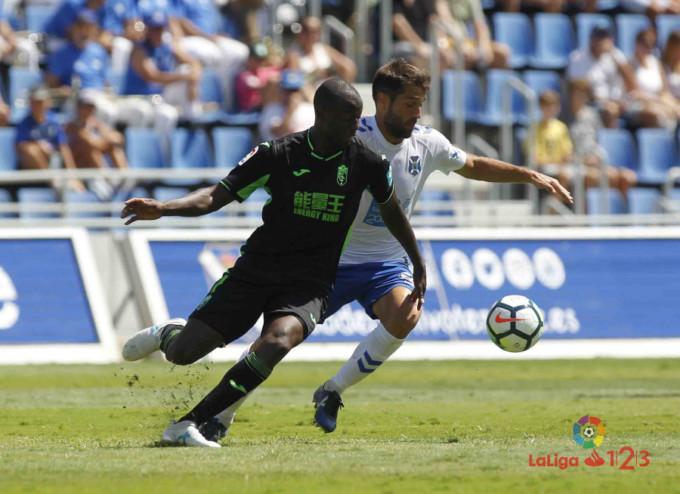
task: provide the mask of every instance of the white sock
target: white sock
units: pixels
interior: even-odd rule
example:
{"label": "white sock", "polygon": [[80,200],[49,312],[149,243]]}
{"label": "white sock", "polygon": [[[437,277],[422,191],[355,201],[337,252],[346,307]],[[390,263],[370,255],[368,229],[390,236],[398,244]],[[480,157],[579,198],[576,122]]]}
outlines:
{"label": "white sock", "polygon": [[342,367],[335,376],[325,383],[324,388],[342,394],[345,389],[361,381],[373,372],[403,344],[404,339],[399,339],[390,334],[381,322],[375,329],[362,340],[350,358]]}
{"label": "white sock", "polygon": [[[218,414],[216,416],[221,423],[228,429],[234,420],[235,414],[242,405],[250,395],[253,392],[251,391],[227,408]],[[242,361],[250,352],[252,344],[247,347],[245,351],[242,353],[237,362]]]}

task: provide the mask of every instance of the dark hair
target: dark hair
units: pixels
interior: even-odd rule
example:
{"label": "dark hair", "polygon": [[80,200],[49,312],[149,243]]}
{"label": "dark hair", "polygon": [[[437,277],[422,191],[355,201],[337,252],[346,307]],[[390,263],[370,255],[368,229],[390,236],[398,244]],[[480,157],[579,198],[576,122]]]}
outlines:
{"label": "dark hair", "polygon": [[[662,59],[663,63],[669,66],[673,62],[671,59],[671,55],[672,48],[680,46],[680,30],[676,30],[671,33],[666,41],[666,45],[664,49]],[[671,70],[674,68],[670,66]]]}
{"label": "dark hair", "polygon": [[581,91],[587,93],[589,99],[592,99],[592,89],[590,83],[587,79],[575,79],[569,82],[569,93],[572,94],[576,91]]}
{"label": "dark hair", "polygon": [[327,109],[336,110],[350,111],[363,108],[363,103],[357,90],[349,83],[337,77],[333,77],[322,83],[316,91],[313,102],[316,115]]}
{"label": "dark hair", "polygon": [[641,30],[636,36],[635,41],[636,43],[640,43],[648,37],[651,36],[654,38],[654,44],[656,41],[656,30],[652,28],[648,28]]}
{"label": "dark hair", "polygon": [[403,58],[399,58],[391,61],[379,68],[375,75],[372,85],[372,97],[377,104],[377,96],[380,92],[388,94],[392,101],[400,94],[404,92],[407,85],[413,85],[420,88],[425,92],[429,91],[431,80],[430,76],[428,72],[413,65]]}

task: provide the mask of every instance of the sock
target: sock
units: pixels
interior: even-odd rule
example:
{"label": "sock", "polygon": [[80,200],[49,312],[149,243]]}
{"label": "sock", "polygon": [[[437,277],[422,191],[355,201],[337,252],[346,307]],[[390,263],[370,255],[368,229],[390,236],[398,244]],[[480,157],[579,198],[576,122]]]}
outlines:
{"label": "sock", "polygon": [[350,358],[342,367],[335,376],[324,384],[325,389],[342,394],[346,388],[361,381],[373,372],[403,344],[404,339],[399,339],[390,334],[381,323],[362,340]]}
{"label": "sock", "polygon": [[164,353],[166,353],[167,348],[170,343],[182,330],[184,326],[176,324],[168,324],[163,328],[161,332],[160,343],[160,350]]}
{"label": "sock", "polygon": [[[220,422],[228,428],[233,422],[236,411],[240,408],[249,396],[251,395],[252,391],[250,391],[236,402],[218,414],[216,416]],[[251,345],[242,353],[237,362],[239,362],[246,358],[247,355],[249,355],[252,345]]]}
{"label": "sock", "polygon": [[225,375],[221,381],[196,407],[178,421],[190,420],[199,425],[209,420],[226,408],[234,404],[267,379],[273,370],[258,358],[254,351],[232,367]]}

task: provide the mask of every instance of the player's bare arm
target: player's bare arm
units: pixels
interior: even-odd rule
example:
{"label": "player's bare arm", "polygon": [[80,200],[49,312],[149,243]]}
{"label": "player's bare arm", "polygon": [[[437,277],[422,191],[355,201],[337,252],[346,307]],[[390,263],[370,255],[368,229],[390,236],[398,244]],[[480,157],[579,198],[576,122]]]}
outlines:
{"label": "player's bare arm", "polygon": [[205,215],[215,211],[225,206],[235,199],[222,185],[218,184],[206,188],[200,189],[180,198],[163,202],[148,198],[133,198],[127,201],[121,213],[121,218],[129,218],[124,225],[128,225],[138,220],[154,220],[164,216],[185,216],[192,217]]}
{"label": "player's bare arm", "polygon": [[500,183],[529,183],[540,189],[548,190],[552,194],[564,202],[573,203],[573,199],[570,193],[555,179],[539,172],[507,163],[502,161],[490,158],[468,154],[465,166],[455,172],[460,175],[469,179]]}
{"label": "player's bare arm", "polygon": [[392,194],[389,200],[379,206],[380,212],[385,224],[390,232],[406,251],[413,264],[413,274],[415,288],[410,297],[411,300],[418,303],[418,309],[420,310],[424,301],[424,295],[426,288],[426,274],[425,265],[418,247],[416,239],[412,229],[404,212],[399,205],[396,194]]}

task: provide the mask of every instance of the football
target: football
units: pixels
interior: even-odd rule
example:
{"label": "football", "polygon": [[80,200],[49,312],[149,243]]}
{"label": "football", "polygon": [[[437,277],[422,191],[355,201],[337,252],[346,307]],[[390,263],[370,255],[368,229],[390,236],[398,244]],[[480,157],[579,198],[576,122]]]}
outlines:
{"label": "football", "polygon": [[537,343],[542,334],[544,326],[542,312],[534,302],[526,297],[519,295],[510,295],[502,298],[493,305],[488,314],[486,323],[489,337],[499,348],[509,352],[519,352],[526,351]]}

